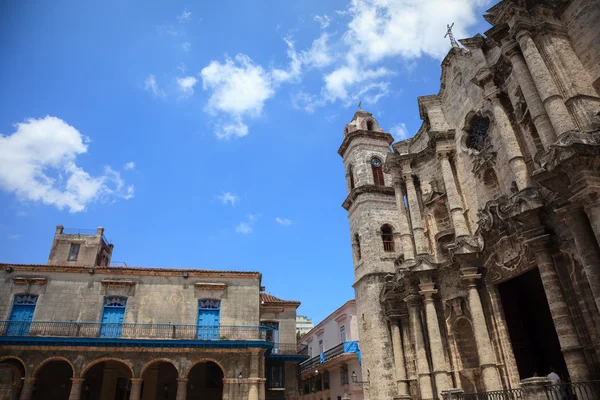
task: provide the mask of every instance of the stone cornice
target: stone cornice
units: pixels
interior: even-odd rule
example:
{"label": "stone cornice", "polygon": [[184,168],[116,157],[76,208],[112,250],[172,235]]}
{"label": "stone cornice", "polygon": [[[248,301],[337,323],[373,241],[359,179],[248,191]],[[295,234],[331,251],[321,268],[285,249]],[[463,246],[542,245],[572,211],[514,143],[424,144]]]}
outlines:
{"label": "stone cornice", "polygon": [[189,277],[224,277],[247,278],[256,278],[260,279],[262,275],[258,272],[230,271],[186,269],[151,268],[145,267],[97,267],[81,266],[59,265],[31,264],[16,264],[0,263],[0,270],[7,271],[8,267],[15,271],[55,272],[78,273],[90,273],[90,269],[96,274],[119,275],[165,276],[183,276],[186,272]]}
{"label": "stone cornice", "polygon": [[197,282],[193,284],[195,288],[201,290],[218,291],[222,291],[224,290],[229,286],[225,283],[219,283],[201,282]]}
{"label": "stone cornice", "polygon": [[359,130],[355,130],[347,134],[338,150],[338,154],[342,157],[346,157],[345,156],[346,151],[353,140],[359,138],[376,139],[384,141],[388,144],[388,146],[392,144],[394,140],[392,136],[388,133],[381,132],[375,131]]}
{"label": "stone cornice", "polygon": [[125,287],[134,286],[135,282],[131,280],[119,279],[103,279],[101,282],[102,286],[109,287]]}
{"label": "stone cornice", "polygon": [[393,187],[373,185],[363,185],[353,189],[342,204],[342,207],[347,210],[349,210],[355,202],[358,197],[363,194],[369,193],[373,193],[385,195],[395,197],[395,191]]}

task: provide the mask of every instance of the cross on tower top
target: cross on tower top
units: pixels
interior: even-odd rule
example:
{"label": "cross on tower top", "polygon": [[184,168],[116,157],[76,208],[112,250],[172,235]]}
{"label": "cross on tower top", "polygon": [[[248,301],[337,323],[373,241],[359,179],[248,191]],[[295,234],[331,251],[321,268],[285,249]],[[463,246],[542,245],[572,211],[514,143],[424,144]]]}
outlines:
{"label": "cross on tower top", "polygon": [[454,23],[450,24],[447,25],[447,31],[444,37],[444,38],[449,37],[452,47],[456,47],[458,48],[459,46],[453,35],[452,30]]}

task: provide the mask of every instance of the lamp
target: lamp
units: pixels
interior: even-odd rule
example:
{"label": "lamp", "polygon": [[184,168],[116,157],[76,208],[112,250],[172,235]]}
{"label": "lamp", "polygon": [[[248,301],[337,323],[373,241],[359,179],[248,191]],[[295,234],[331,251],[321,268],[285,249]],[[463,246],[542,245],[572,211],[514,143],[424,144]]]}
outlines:
{"label": "lamp", "polygon": [[355,371],[352,371],[352,374],[351,378],[353,383],[357,383],[357,375]]}
{"label": "lamp", "polygon": [[243,377],[242,373],[240,371],[237,378],[238,380],[238,384],[241,384]]}
{"label": "lamp", "polygon": [[[357,375],[355,371],[352,371],[352,375],[351,376],[352,382],[357,384],[362,387],[363,385],[367,384],[367,385],[369,384],[369,380],[364,381],[360,381],[357,379]],[[367,370],[367,376],[370,377],[370,372],[371,371]]]}
{"label": "lamp", "polygon": [[314,372],[314,374],[316,377],[319,373],[320,372],[316,369]]}

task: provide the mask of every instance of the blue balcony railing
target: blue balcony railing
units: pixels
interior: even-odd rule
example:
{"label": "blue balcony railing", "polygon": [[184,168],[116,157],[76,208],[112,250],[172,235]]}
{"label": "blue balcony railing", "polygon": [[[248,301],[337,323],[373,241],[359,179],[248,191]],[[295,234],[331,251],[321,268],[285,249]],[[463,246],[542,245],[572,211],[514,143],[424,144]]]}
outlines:
{"label": "blue balcony railing", "polygon": [[28,322],[10,321],[2,320],[0,324],[0,336],[11,337],[49,337],[72,338],[112,338],[131,339],[182,340],[251,341],[266,341],[267,331],[273,331],[273,328],[261,326],[235,326],[231,325],[209,326],[201,326],[190,324],[157,324],[135,323],[117,323],[111,324],[96,322],[64,322],[36,321]]}

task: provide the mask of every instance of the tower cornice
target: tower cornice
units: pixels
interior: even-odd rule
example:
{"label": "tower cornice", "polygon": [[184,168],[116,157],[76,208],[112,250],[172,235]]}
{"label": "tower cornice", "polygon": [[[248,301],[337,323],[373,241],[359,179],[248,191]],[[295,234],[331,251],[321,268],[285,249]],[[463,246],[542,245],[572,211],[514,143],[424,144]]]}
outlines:
{"label": "tower cornice", "polygon": [[351,191],[343,203],[342,206],[344,209],[349,210],[356,200],[358,196],[367,193],[376,193],[385,195],[393,197],[395,200],[395,190],[393,187],[374,185],[364,185],[355,188]]}
{"label": "tower cornice", "polygon": [[341,157],[345,157],[346,150],[347,150],[350,144],[354,139],[361,138],[377,139],[385,141],[388,145],[392,144],[394,140],[392,136],[388,133],[374,131],[360,130],[356,130],[349,133],[345,136],[343,141],[339,149],[338,148],[338,153]]}

